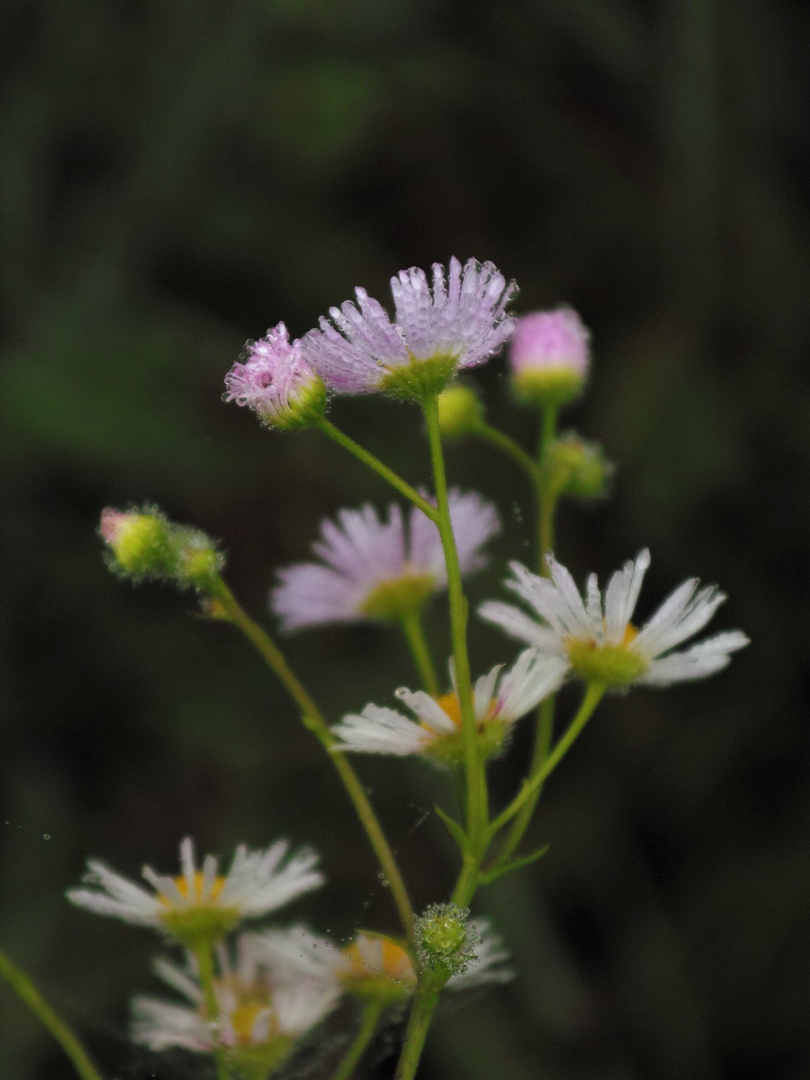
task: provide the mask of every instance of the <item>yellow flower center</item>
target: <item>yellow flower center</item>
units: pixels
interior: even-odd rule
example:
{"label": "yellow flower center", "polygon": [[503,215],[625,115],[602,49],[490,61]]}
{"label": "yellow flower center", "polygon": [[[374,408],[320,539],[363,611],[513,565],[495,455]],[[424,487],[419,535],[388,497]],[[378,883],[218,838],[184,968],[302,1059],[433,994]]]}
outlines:
{"label": "yellow flower center", "polygon": [[413,967],[407,951],[398,943],[390,938],[380,935],[377,939],[381,944],[381,959],[379,969],[369,967],[358,942],[354,942],[343,950],[351,965],[350,978],[365,978],[383,975],[388,978],[396,980],[408,979],[414,977]]}
{"label": "yellow flower center", "polygon": [[[184,874],[174,878],[174,883],[182,896],[193,904],[211,903],[216,901],[223,889],[225,882],[225,878],[220,876],[214,878],[208,897],[203,902],[202,897],[204,874],[199,871],[194,874],[193,887],[193,895],[189,897],[188,883]],[[161,896],[160,901],[171,908],[171,902],[168,898]]]}
{"label": "yellow flower center", "polygon": [[462,716],[460,702],[456,694],[451,692],[436,698],[436,702],[443,711],[458,729],[462,729]]}
{"label": "yellow flower center", "polygon": [[586,681],[603,683],[608,686],[620,686],[632,684],[646,669],[648,663],[641,655],[630,647],[639,632],[632,624],[628,624],[619,644],[599,644],[594,639],[584,640],[570,637],[565,643],[570,661],[575,672]]}
{"label": "yellow flower center", "polygon": [[[251,1045],[252,1039],[253,1027],[257,1018],[267,1007],[267,1003],[247,1002],[236,1007],[230,1015],[230,1022],[239,1045]],[[271,1022],[268,1039],[273,1038],[275,1025]]]}
{"label": "yellow flower center", "polygon": [[433,592],[436,581],[434,575],[406,569],[401,577],[381,582],[368,595],[362,605],[362,612],[372,618],[386,620],[399,620],[419,611]]}

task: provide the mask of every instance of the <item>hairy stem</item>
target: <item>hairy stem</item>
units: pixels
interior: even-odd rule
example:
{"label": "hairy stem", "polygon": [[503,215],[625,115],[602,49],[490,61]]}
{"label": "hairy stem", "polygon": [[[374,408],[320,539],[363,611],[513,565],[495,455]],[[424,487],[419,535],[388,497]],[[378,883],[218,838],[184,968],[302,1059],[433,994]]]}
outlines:
{"label": "hairy stem", "polygon": [[437,396],[424,400],[423,406],[430,445],[438,512],[437,526],[439,530],[446,564],[452,641],[461,715],[467,795],[467,831],[471,850],[483,858],[482,844],[488,821],[487,794],[485,771],[479,752],[466,636],[467,604],[464,596],[458,555],[450,517],[446,479],[438,417]]}
{"label": "hairy stem", "polygon": [[414,612],[402,617],[401,622],[410,649],[424,688],[430,695],[436,697],[440,692],[439,684],[434,664],[425,636],[420,613]]}
{"label": "hairy stem", "polygon": [[541,786],[561,761],[583,729],[607,689],[603,683],[589,683],[579,711],[540,768],[525,781],[522,789],[509,805],[490,825],[491,837],[513,818]]}
{"label": "hairy stem", "polygon": [[388,882],[406,934],[410,937],[413,926],[413,910],[400,870],[374,811],[353,768],[343,754],[335,751],[337,741],[332,733],[324,716],[293,671],[277,646],[264,629],[246,614],[222,578],[218,576],[213,583],[210,594],[214,603],[212,614],[231,623],[239,628],[275,673],[302,712],[303,721],[325,748],[348,793]]}
{"label": "hairy stem", "polygon": [[437,509],[396,473],[325,418],[320,418],[317,422],[317,428],[378,474],[434,522],[438,520]]}
{"label": "hairy stem", "polygon": [[416,1073],[432,1018],[440,996],[437,990],[418,991],[412,1009],[401,1054],[395,1075],[395,1080],[412,1080]]}
{"label": "hairy stem", "polygon": [[356,1036],[342,1060],[332,1080],[349,1080],[375,1033],[383,1007],[380,1001],[372,1001],[366,1005],[359,1030]]}
{"label": "hairy stem", "polygon": [[534,488],[538,483],[538,467],[529,454],[524,451],[520,445],[507,435],[498,429],[482,420],[476,423],[470,433],[480,438],[495,446],[507,455],[526,472]]}
{"label": "hairy stem", "polygon": [[5,978],[19,998],[29,1007],[59,1045],[73,1065],[81,1080],[102,1080],[101,1075],[96,1069],[84,1048],[72,1030],[50,1007],[25,973],[15,966],[9,958],[0,951],[0,976]]}

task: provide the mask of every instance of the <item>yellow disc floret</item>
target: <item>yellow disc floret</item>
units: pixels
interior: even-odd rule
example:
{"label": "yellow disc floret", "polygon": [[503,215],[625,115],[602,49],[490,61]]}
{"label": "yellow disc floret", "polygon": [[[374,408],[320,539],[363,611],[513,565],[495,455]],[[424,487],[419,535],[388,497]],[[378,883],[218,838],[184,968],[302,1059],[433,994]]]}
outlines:
{"label": "yellow disc floret", "polygon": [[620,644],[599,644],[594,639],[585,640],[570,638],[566,643],[567,652],[573,669],[584,681],[602,683],[609,686],[622,686],[631,684],[647,669],[647,662],[641,654],[632,648],[632,644],[638,633],[634,626],[628,624]]}

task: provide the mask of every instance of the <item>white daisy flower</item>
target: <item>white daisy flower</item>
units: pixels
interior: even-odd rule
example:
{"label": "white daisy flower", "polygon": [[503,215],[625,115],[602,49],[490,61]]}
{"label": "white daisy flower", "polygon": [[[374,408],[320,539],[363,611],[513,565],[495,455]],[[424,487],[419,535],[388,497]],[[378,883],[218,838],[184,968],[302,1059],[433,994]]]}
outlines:
{"label": "white daisy flower", "polygon": [[157,874],[149,865],[141,873],[154,891],[150,892],[120,875],[98,860],[90,860],[84,880],[97,889],[70,889],[66,895],[72,903],[98,914],[113,916],[134,924],[154,927],[188,944],[204,936],[214,939],[221,937],[244,919],[261,916],[320,886],[324,881],[323,874],[314,869],[319,857],[309,849],[301,849],[288,857],[288,841],[278,840],[265,851],[249,851],[244,845],[237,848],[229,872],[222,877],[218,872],[218,858],[207,855],[200,870],[196,870],[193,841],[186,837],[179,846],[182,872],[178,877]]}
{"label": "white daisy flower", "polygon": [[[436,525],[414,506],[405,520],[398,505],[390,504],[386,522],[369,504],[358,510],[341,510],[336,521],[325,519],[321,524],[321,538],[312,548],[322,562],[296,564],[279,571],[279,585],[271,592],[271,608],[282,618],[282,629],[288,631],[308,626],[366,620],[397,620],[419,610],[431,595],[446,588],[446,572],[440,536]],[[482,567],[486,560],[480,548],[501,529],[495,507],[475,493],[463,493],[454,489],[449,492],[450,515],[457,541],[461,571],[465,575]]]}
{"label": "white daisy flower", "polygon": [[[411,955],[402,943],[386,935],[368,932],[359,932],[348,946],[340,949],[326,938],[315,935],[305,927],[298,925],[285,930],[270,930],[256,934],[258,955],[263,957],[277,978],[290,980],[317,979],[341,988],[355,997],[382,999],[392,1004],[411,995],[416,990],[417,974]],[[450,978],[446,986],[451,989],[463,989],[509,981],[514,973],[503,965],[510,955],[503,949],[500,937],[491,933],[490,922],[485,919],[473,919],[469,924],[477,941],[474,956],[469,959],[466,970]]]}
{"label": "white daisy flower", "polygon": [[747,645],[749,640],[741,631],[727,631],[680,652],[671,651],[704,628],[726,597],[714,586],[698,588],[698,579],[689,579],[677,588],[639,631],[631,622],[650,557],[646,549],[612,576],[603,598],[595,575],[589,575],[583,599],[568,570],[549,555],[550,580],[532,573],[519,563],[510,564],[514,576],[504,584],[533,610],[535,618],[508,604],[493,601],[483,604],[478,613],[519,640],[533,644],[543,653],[561,660],[582,679],[620,688],[634,684],[662,685],[707,677],[728,665],[731,653]]}
{"label": "white daisy flower", "polygon": [[[332,730],[339,740],[335,751],[391,754],[399,756],[422,754],[442,763],[458,763],[463,761],[462,718],[454,669],[451,662],[450,671],[453,690],[437,699],[422,691],[412,692],[404,687],[396,691],[397,697],[418,717],[418,721],[411,720],[395,710],[369,703],[360,714],[348,714]],[[545,656],[537,647],[523,651],[509,671],[501,675],[502,665],[498,665],[476,682],[474,689],[474,710],[482,753],[487,759],[501,748],[511,726],[561,685],[568,666],[561,658]]]}
{"label": "white daisy flower", "polygon": [[297,1040],[318,1023],[333,1009],[341,994],[340,986],[327,980],[291,979],[277,980],[257,944],[257,935],[244,934],[237,940],[235,965],[222,945],[217,951],[217,976],[213,986],[220,1016],[213,1022],[206,1016],[203,992],[199,983],[193,958],[189,957],[187,970],[161,958],[153,965],[159,977],[186,999],[189,1004],[177,1004],[146,996],[133,999],[132,1039],[159,1052],[176,1046],[201,1053],[223,1050],[228,1052],[237,1068],[251,1066],[250,1075],[267,1075],[289,1054]]}

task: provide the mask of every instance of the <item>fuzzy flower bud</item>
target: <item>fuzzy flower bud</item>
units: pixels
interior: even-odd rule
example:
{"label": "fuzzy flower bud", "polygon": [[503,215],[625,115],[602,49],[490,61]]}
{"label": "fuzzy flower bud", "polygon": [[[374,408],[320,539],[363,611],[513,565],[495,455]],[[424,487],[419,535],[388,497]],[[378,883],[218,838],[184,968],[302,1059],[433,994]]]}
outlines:
{"label": "fuzzy flower bud", "polygon": [[473,925],[469,923],[469,909],[462,909],[451,903],[432,904],[416,921],[414,929],[414,943],[420,972],[440,987],[452,976],[464,973],[471,961],[476,959],[476,948],[480,941],[480,935]]}
{"label": "fuzzy flower bud", "polygon": [[163,576],[170,573],[174,563],[174,550],[170,539],[168,522],[153,506],[141,509],[123,512],[108,508],[102,510],[99,533],[108,546],[112,568],[125,575],[137,579]]}
{"label": "fuzzy flower bud", "polygon": [[473,431],[483,418],[483,407],[476,393],[469,387],[459,385],[443,391],[438,398],[439,424],[442,434],[447,438],[458,438]]}
{"label": "fuzzy flower bud", "polygon": [[327,395],[324,383],[303,358],[298,339],[290,343],[287,329],[283,322],[268,332],[266,336],[257,342],[248,341],[239,363],[234,364],[225,379],[227,390],[223,400],[251,408],[268,427],[286,430],[310,427],[324,414]]}
{"label": "fuzzy flower bud", "polygon": [[573,400],[583,389],[589,366],[589,334],[576,312],[569,308],[560,308],[552,311],[533,313],[519,319],[512,341],[510,357],[513,390],[519,399],[532,405],[559,407]]}
{"label": "fuzzy flower bud", "polygon": [[598,444],[581,439],[575,432],[569,432],[560,437],[549,448],[547,466],[555,489],[562,493],[585,499],[603,498],[616,468],[605,456],[602,449]]}
{"label": "fuzzy flower bud", "polygon": [[224,567],[224,556],[217,549],[215,542],[203,532],[191,527],[177,525],[171,522],[153,505],[125,512],[107,508],[102,511],[99,532],[108,547],[110,567],[116,572],[135,581],[151,579],[168,581],[182,588],[196,588],[206,592],[214,577]]}

